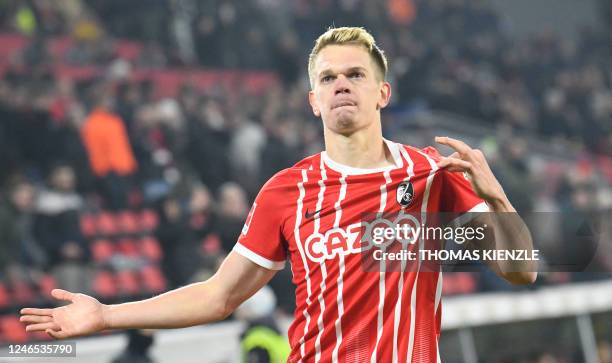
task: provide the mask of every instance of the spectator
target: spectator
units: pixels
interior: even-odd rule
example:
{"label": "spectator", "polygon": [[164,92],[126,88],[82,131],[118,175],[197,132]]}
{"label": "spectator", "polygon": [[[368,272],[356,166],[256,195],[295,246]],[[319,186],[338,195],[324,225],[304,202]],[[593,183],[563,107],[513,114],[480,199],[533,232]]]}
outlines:
{"label": "spectator", "polygon": [[34,213],[36,191],[33,185],[27,180],[17,180],[9,187],[7,204],[0,206],[0,245],[3,250],[2,257],[0,257],[0,270],[8,275],[9,279],[13,281],[19,280],[33,282],[37,280],[42,267],[47,264],[48,258],[40,244],[33,234]]}
{"label": "spectator", "polygon": [[215,256],[201,256],[200,242],[211,233],[211,215],[210,210],[212,201],[208,189],[201,185],[190,186],[185,196],[177,191],[170,195],[160,204],[160,224],[156,232],[157,237],[161,244],[164,253],[162,267],[173,289],[190,282],[194,275],[207,266],[206,262],[212,263],[215,268],[216,260]]}
{"label": "spectator", "polygon": [[499,158],[494,166],[494,170],[506,192],[508,198],[512,200],[518,212],[526,213],[533,211],[533,193],[534,187],[530,176],[530,172],[526,163],[527,155],[527,141],[515,135],[511,142],[502,143]]}
{"label": "spectator", "polygon": [[103,93],[100,97],[94,108],[83,125],[81,132],[89,158],[91,168],[97,179],[99,189],[111,209],[118,210],[126,208],[127,204],[127,198],[130,186],[130,177],[136,172],[137,166],[131,147],[123,120],[112,111],[112,104],[113,100],[108,93]]}
{"label": "spectator", "polygon": [[237,183],[227,182],[222,185],[219,189],[218,206],[219,204],[216,228],[220,237],[223,249],[225,253],[229,253],[233,247],[239,235],[240,235],[245,218],[248,212],[248,206],[244,190]]}
{"label": "spectator", "polygon": [[83,207],[83,200],[75,190],[76,185],[75,174],[72,168],[67,165],[59,164],[50,172],[48,187],[40,191],[36,202],[36,221],[35,230],[37,238],[48,257],[48,267],[52,272],[61,286],[70,286],[81,289],[89,290],[89,282],[86,263],[89,259],[89,248],[80,232],[79,221],[79,213]]}
{"label": "spectator", "polygon": [[214,99],[208,99],[203,101],[197,114],[188,119],[188,144],[186,150],[186,157],[191,163],[198,174],[202,182],[214,191],[225,181],[230,177],[228,167],[230,164],[228,157],[228,145],[231,133],[227,125],[226,116],[219,101]]}
{"label": "spectator", "polygon": [[14,226],[14,220],[13,211],[9,204],[2,200],[0,207],[0,280],[6,279],[16,259],[18,247],[17,240],[18,242],[17,232]]}
{"label": "spectator", "polygon": [[278,320],[275,315],[275,310],[277,306],[277,301],[274,291],[268,286],[264,286],[238,308],[235,313],[237,318],[246,323],[246,327],[241,334],[241,357],[240,361],[244,363],[258,363],[262,362],[277,363],[286,362],[290,352],[289,344],[285,337],[278,326]]}
{"label": "spectator", "polygon": [[230,145],[229,152],[230,162],[233,168],[234,180],[240,181],[243,187],[252,187],[252,183],[247,182],[250,180],[259,180],[260,166],[260,161],[259,156],[263,147],[265,146],[267,140],[267,136],[262,126],[242,113],[238,113],[235,120],[236,124]]}
{"label": "spectator", "polygon": [[294,156],[299,153],[294,148],[292,140],[295,133],[294,130],[296,123],[289,119],[277,122],[271,121],[267,128],[268,139],[261,151],[260,162],[261,167],[259,174],[261,183],[265,182],[277,172],[290,166],[297,161]]}

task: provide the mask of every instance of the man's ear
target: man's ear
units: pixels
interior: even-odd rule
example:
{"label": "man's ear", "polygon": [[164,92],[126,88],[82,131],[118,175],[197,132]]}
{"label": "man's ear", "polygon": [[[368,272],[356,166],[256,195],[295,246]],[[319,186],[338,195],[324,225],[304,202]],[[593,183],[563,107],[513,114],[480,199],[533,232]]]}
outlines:
{"label": "man's ear", "polygon": [[391,96],[391,87],[389,82],[387,82],[383,81],[380,90],[380,94],[379,99],[377,103],[377,109],[380,109],[384,108],[389,104]]}
{"label": "man's ear", "polygon": [[311,90],[308,95],[309,103],[312,109],[313,113],[316,117],[320,117],[321,115],[320,110],[316,104],[316,99],[313,91]]}

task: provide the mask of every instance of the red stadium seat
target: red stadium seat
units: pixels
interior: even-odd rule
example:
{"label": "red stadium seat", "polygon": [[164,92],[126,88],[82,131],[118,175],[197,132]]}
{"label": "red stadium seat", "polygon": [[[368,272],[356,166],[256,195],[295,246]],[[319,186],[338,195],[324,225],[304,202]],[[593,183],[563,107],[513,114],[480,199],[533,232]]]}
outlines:
{"label": "red stadium seat", "polygon": [[33,290],[28,283],[20,281],[12,284],[13,297],[14,301],[20,304],[24,304],[32,302],[35,298],[35,294]]}
{"label": "red stadium seat", "polygon": [[118,56],[124,59],[130,60],[134,60],[139,57],[142,51],[143,45],[137,42],[124,40],[118,40],[115,45],[115,51]]}
{"label": "red stadium seat", "polygon": [[153,266],[147,266],[141,270],[141,274],[145,288],[148,292],[160,292],[166,290],[166,282],[165,278],[161,272],[157,267]]}
{"label": "red stadium seat", "polygon": [[57,287],[57,284],[55,279],[52,275],[46,274],[41,278],[39,282],[40,294],[46,298],[51,298],[50,292]]}
{"label": "red stadium seat", "polygon": [[119,231],[119,227],[116,220],[114,215],[109,212],[102,212],[97,216],[96,221],[96,226],[98,233],[103,235],[108,236],[116,235]]}
{"label": "red stadium seat", "polygon": [[2,308],[8,306],[10,299],[9,293],[8,290],[4,284],[0,282],[0,308]]}
{"label": "red stadium seat", "polygon": [[84,214],[80,216],[80,228],[83,235],[87,238],[89,238],[93,236],[97,233],[96,220],[96,219],[93,215],[89,214]]}
{"label": "red stadium seat", "polygon": [[141,212],[140,217],[140,223],[143,229],[147,231],[151,231],[157,228],[158,222],[158,217],[156,213],[152,210],[148,209],[146,209]]}
{"label": "red stadium seat", "polygon": [[117,272],[116,277],[117,283],[119,287],[121,293],[128,295],[134,295],[140,292],[140,288],[137,276],[134,272],[127,270]]}
{"label": "red stadium seat", "polygon": [[25,326],[21,323],[16,315],[8,315],[0,318],[0,330],[5,340],[12,343],[22,343],[28,341],[28,336],[25,330]]}
{"label": "red stadium seat", "polygon": [[2,47],[0,47],[0,58],[4,59],[8,59],[13,54],[19,53],[23,49],[27,47],[29,43],[29,38],[25,36],[20,35],[11,33],[2,33],[0,36],[0,44],[2,44]]}
{"label": "red stadium seat", "polygon": [[162,257],[163,253],[158,241],[152,237],[146,237],[141,239],[139,247],[143,255],[147,257],[150,260],[155,261],[159,261]]}
{"label": "red stadium seat", "polygon": [[132,257],[136,257],[140,255],[140,252],[137,245],[136,244],[133,240],[128,238],[125,238],[120,240],[117,246],[120,253],[126,256]]}
{"label": "red stadium seat", "polygon": [[93,242],[91,247],[92,255],[95,262],[102,263],[106,262],[107,260],[111,258],[114,252],[114,248],[112,243],[107,240],[97,240]]}
{"label": "red stadium seat", "polygon": [[117,295],[117,287],[115,283],[114,278],[112,273],[108,271],[100,271],[95,276],[93,285],[93,289],[96,295],[107,298],[108,297],[113,297]]}
{"label": "red stadium seat", "polygon": [[448,273],[444,275],[443,290],[442,288],[443,295],[447,295],[464,294],[471,293],[475,292],[477,287],[477,283],[474,277],[471,273],[463,272],[454,272],[452,273]]}
{"label": "red stadium seat", "polygon": [[135,213],[130,211],[123,211],[118,215],[118,219],[121,232],[128,234],[138,233],[140,228],[138,221],[138,219]]}

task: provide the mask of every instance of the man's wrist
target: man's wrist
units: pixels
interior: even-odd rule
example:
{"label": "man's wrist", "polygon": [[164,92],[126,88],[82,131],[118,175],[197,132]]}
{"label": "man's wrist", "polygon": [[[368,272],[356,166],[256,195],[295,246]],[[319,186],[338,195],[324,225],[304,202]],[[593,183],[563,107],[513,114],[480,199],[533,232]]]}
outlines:
{"label": "man's wrist", "polygon": [[112,305],[110,305],[102,304],[102,314],[103,326],[103,330],[113,329],[112,318]]}
{"label": "man's wrist", "polygon": [[485,202],[486,202],[492,212],[514,212],[516,211],[506,196],[505,195],[499,197],[487,199]]}

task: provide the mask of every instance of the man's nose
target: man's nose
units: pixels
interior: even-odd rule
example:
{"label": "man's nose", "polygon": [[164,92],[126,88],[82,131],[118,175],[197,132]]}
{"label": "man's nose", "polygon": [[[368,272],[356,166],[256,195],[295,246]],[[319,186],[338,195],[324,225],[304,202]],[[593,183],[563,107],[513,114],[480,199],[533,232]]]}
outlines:
{"label": "man's nose", "polygon": [[347,93],[351,93],[349,82],[346,76],[342,75],[340,75],[336,78],[334,87],[335,91],[335,94]]}

